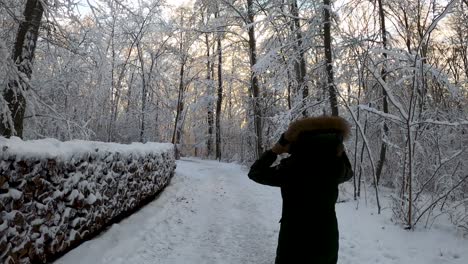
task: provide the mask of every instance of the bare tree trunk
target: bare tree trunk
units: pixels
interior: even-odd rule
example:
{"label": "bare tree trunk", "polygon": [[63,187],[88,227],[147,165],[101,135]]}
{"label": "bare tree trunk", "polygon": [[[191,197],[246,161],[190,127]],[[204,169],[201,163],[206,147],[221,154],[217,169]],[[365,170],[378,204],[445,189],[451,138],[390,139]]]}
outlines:
{"label": "bare tree trunk", "polygon": [[[223,61],[222,58],[223,54],[222,53],[222,46],[221,33],[218,33],[217,39],[218,65],[218,69],[217,73],[218,77],[217,102],[216,109],[216,159],[221,160],[221,127],[220,125],[223,95],[223,88],[222,69],[222,65]],[[219,13],[216,13],[215,16],[217,18],[219,17]]]}
{"label": "bare tree trunk", "polygon": [[253,105],[254,123],[256,138],[256,156],[258,157],[263,152],[262,131],[262,124],[261,120],[262,116],[260,104],[260,96],[258,79],[255,72],[253,70],[253,66],[257,63],[256,44],[255,30],[254,21],[253,0],[247,0],[247,9],[248,13],[247,18],[249,41],[250,60],[251,72],[251,78],[250,82],[252,96],[253,100]]}
{"label": "bare tree trunk", "polygon": [[[400,10],[402,11],[404,18],[404,20],[406,32],[410,32],[411,29],[410,28],[409,22],[406,9],[405,11],[404,9]],[[411,36],[410,34],[406,34],[406,38],[405,42],[408,52],[409,53],[411,54],[412,53],[411,49],[412,45]]]}
{"label": "bare tree trunk", "polygon": [[[363,162],[365,146],[364,137],[363,140],[360,152],[359,170],[358,179],[357,193],[357,197],[361,197],[361,188],[362,180],[363,166]],[[366,114],[363,132],[365,135],[367,128],[368,120]]]}
{"label": "bare tree trunk", "polygon": [[406,124],[407,128],[408,146],[408,182],[407,186],[408,190],[408,206],[407,225],[406,229],[412,229],[413,227],[412,219],[413,211],[412,212],[413,206],[412,189],[413,167],[413,157],[412,150],[413,152],[412,146],[413,142],[412,141],[412,136],[410,123],[411,121],[409,117]]}
{"label": "bare tree trunk", "polygon": [[306,66],[305,53],[303,45],[303,39],[302,35],[298,9],[297,0],[291,0],[290,6],[291,8],[291,13],[293,17],[293,22],[292,27],[295,34],[295,39],[296,43],[294,46],[297,53],[298,58],[295,62],[296,79],[298,84],[299,91],[302,91],[302,97],[303,101],[302,104],[303,110],[302,112],[303,116],[307,116],[306,101],[307,96],[308,98],[309,92],[308,87],[305,81],[305,79],[307,72]]}
{"label": "bare tree trunk", "polygon": [[[151,86],[153,72],[157,57],[153,54],[151,54],[151,61],[148,73],[147,74],[147,78],[144,84],[145,85],[144,94],[142,94],[142,128],[141,132],[142,132],[140,136],[141,142],[146,142],[147,140],[145,136],[146,126],[144,122],[145,122],[146,110],[147,104],[148,92],[153,90]],[[152,96],[151,94],[150,99]]]}
{"label": "bare tree trunk", "polygon": [[[3,95],[6,101],[13,120],[13,124],[4,124],[4,122],[0,122],[0,134],[9,137],[14,136],[23,137],[23,121],[26,108],[26,100],[24,96],[24,91],[28,90],[28,82],[31,78],[32,72],[32,65],[39,32],[40,24],[44,12],[44,8],[41,1],[37,0],[27,0],[24,11],[24,20],[20,23],[15,42],[12,59],[16,63],[19,74],[17,78],[11,76]],[[25,79],[21,75],[27,77]]]}
{"label": "bare tree trunk", "polygon": [[289,70],[287,72],[288,85],[287,86],[287,98],[288,106],[288,110],[291,110],[292,108],[292,101],[291,94],[292,90],[291,92],[292,85],[291,78]]}
{"label": "bare tree trunk", "polygon": [[[110,142],[114,141],[114,137],[115,123],[117,119],[118,115],[118,107],[120,99],[121,91],[120,86],[125,72],[126,66],[131,55],[133,49],[131,47],[126,60],[126,61],[119,75],[117,80],[115,80],[116,70],[117,70],[116,63],[117,56],[115,48],[115,37],[116,17],[113,4],[109,2],[112,18],[112,25],[111,32],[110,41],[109,45],[111,49],[112,58],[111,65],[111,80],[110,103],[110,107],[111,113],[108,126],[107,137],[107,141]],[[133,40],[132,47],[133,46],[136,40]]]}
{"label": "bare tree trunk", "polygon": [[130,79],[130,81],[128,83],[127,100],[126,113],[128,114],[130,111],[132,103],[131,99],[132,95],[132,91],[133,83],[135,73],[133,70]]}
{"label": "bare tree trunk", "polygon": [[[214,122],[213,109],[213,105],[211,100],[208,101],[207,110],[208,131],[207,148],[207,155],[209,158],[212,154],[213,150],[213,140]],[[210,56],[210,51],[209,38],[208,34],[205,34],[205,42],[207,50],[207,73],[206,77],[207,81],[207,95],[211,97],[212,91],[211,67]]]}
{"label": "bare tree trunk", "polygon": [[141,68],[142,88],[141,100],[142,106],[141,104],[140,122],[141,120],[140,129],[140,142],[144,142],[145,141],[144,137],[145,133],[145,114],[146,110],[147,92],[147,87],[145,69],[145,65],[143,56],[143,52],[141,48],[141,45],[138,41],[137,46],[138,57],[139,59]]}
{"label": "bare tree trunk", "polygon": [[339,115],[337,99],[335,83],[334,84],[333,61],[332,57],[331,40],[331,26],[330,13],[331,7],[330,0],[324,0],[323,14],[324,18],[323,22],[324,26],[324,42],[326,61],[327,82],[327,86],[329,93],[329,98],[332,114],[334,117]]}
{"label": "bare tree trunk", "polygon": [[110,45],[112,57],[111,66],[111,74],[110,79],[111,77],[110,103],[110,107],[111,113],[107,130],[107,142],[111,142],[112,141],[114,121],[114,110],[118,110],[114,107],[116,101],[114,95],[115,81],[114,70],[115,72],[116,56],[114,39],[115,37],[115,19],[114,14],[112,9],[111,7],[112,15],[112,26],[109,45]]}
{"label": "bare tree trunk", "polygon": [[[228,99],[229,99],[228,104],[228,118],[230,121],[233,117],[233,81],[229,81],[231,82],[228,82],[229,86],[229,90]],[[235,67],[235,61],[233,57],[231,57],[231,73],[230,71],[231,76],[234,76],[236,70]]]}

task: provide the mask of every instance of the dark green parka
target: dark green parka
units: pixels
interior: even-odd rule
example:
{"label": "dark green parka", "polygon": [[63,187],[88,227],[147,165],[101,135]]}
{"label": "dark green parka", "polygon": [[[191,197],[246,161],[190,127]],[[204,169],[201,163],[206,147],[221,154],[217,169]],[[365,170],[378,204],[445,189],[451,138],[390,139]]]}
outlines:
{"label": "dark green parka", "polygon": [[[342,118],[320,117],[300,121],[303,125],[290,126],[286,135],[292,138],[288,158],[283,159],[279,165],[271,167],[278,156],[270,150],[264,153],[252,166],[249,173],[249,178],[261,184],[280,187],[283,200],[283,206],[276,260],[276,264],[336,264],[338,257],[338,228],[335,210],[335,205],[338,195],[338,185],[352,177],[352,172],[350,162],[343,149],[343,139],[348,136],[349,130],[347,124]],[[291,132],[291,128],[298,130]]]}

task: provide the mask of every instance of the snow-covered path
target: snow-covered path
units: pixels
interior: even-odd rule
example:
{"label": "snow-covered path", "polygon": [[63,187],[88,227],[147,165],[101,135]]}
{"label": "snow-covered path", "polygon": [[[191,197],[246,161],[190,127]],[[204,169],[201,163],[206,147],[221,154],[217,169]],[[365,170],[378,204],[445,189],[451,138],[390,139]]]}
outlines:
{"label": "snow-covered path", "polygon": [[[278,189],[255,184],[246,177],[246,170],[238,165],[191,159],[186,159],[179,162],[175,177],[159,198],[119,224],[114,225],[99,237],[82,245],[54,263],[59,264],[90,263],[94,264],[107,263],[118,264],[122,263],[143,264],[155,263],[160,264],[203,264],[218,263],[223,264],[274,263],[278,227],[281,205],[280,193]],[[373,215],[371,209],[364,208],[356,211],[354,202],[337,204],[337,210],[341,233],[340,264],[369,263],[397,264],[468,263],[468,241],[437,230],[429,232],[407,232],[385,221],[386,217]]]}

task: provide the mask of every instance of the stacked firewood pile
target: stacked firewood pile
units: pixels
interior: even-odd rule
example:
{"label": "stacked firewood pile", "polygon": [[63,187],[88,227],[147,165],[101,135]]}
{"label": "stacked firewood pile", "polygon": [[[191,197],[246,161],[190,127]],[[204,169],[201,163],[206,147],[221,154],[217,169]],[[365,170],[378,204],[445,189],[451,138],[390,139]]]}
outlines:
{"label": "stacked firewood pile", "polygon": [[[110,224],[126,216],[154,198],[168,183],[174,174],[175,162],[172,145],[151,143],[135,145],[135,151],[131,150],[133,145],[126,145],[125,151],[114,150],[110,147],[90,147],[88,152],[83,146],[76,153],[39,155],[35,152],[26,154],[15,149],[15,144],[3,138],[0,143],[0,263],[32,263],[45,262],[95,235]],[[144,151],[138,149],[144,146]]]}

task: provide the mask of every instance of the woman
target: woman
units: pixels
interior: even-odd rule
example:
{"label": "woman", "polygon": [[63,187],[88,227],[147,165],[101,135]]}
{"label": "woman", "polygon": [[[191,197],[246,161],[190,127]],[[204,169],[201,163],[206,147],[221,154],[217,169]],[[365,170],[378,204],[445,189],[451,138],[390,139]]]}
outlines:
{"label": "woman", "polygon": [[[283,206],[276,260],[275,264],[293,264],[297,263],[306,264],[336,264],[338,259],[338,228],[335,210],[335,205],[338,195],[338,185],[352,177],[351,165],[344,150],[343,142],[349,135],[349,125],[345,120],[339,117],[324,117],[307,118],[293,122],[278,142],[272,149],[265,152],[252,166],[249,173],[249,178],[261,184],[280,187],[283,200]],[[271,167],[278,155],[286,152],[291,155],[287,158],[283,159],[278,166]]]}

